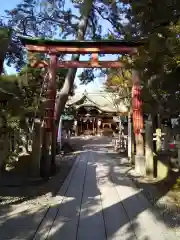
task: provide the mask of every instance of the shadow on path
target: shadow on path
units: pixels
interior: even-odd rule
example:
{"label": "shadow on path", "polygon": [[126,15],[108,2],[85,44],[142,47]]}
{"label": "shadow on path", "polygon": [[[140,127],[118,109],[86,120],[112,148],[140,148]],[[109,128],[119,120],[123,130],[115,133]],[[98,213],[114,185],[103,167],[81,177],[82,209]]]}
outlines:
{"label": "shadow on path", "polygon": [[[9,219],[1,219],[0,239],[48,239],[89,240],[121,239],[128,240],[140,239],[145,240],[156,239],[151,237],[151,234],[159,239],[178,239],[167,229],[171,224],[165,221],[156,209],[155,210],[145,197],[144,190],[140,191],[127,175],[129,167],[124,158],[119,158],[119,164],[114,160],[114,156],[110,148],[110,140],[108,141],[103,138],[103,144],[101,139],[87,143],[84,147],[85,153],[82,153],[83,159],[81,159],[75,170],[70,183],[64,197],[63,196],[61,201],[50,208],[46,207],[27,211],[20,215],[14,215]],[[103,200],[102,188],[106,185],[107,180],[119,194],[119,201],[113,202],[106,207],[102,206]],[[141,219],[146,219],[147,214],[156,222],[158,231],[162,231],[166,236],[161,238],[157,234],[152,228],[151,223],[149,223],[149,232],[145,231],[147,226],[148,222],[142,222]],[[108,169],[108,175],[102,173],[102,177],[97,176],[97,168]],[[132,193],[126,198],[124,193],[119,190],[130,191],[132,188]],[[94,151],[92,155],[95,158],[92,162],[89,158],[89,154],[88,150]],[[109,192],[112,186],[109,185]],[[66,239],[61,237],[66,235]],[[45,235],[47,238],[41,237]],[[36,238],[32,237],[34,237],[36,232]]]}

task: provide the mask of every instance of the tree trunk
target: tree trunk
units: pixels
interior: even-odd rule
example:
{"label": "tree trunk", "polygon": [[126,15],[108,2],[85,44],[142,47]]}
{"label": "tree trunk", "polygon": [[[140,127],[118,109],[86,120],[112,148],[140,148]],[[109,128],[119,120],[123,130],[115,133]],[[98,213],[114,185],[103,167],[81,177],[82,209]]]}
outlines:
{"label": "tree trunk", "polygon": [[47,131],[48,130],[44,127],[42,127],[42,136],[43,140],[42,147],[42,152],[40,162],[40,173],[41,177],[42,177],[47,180],[48,180],[50,176],[51,164],[50,149],[51,141],[50,143],[51,139],[51,132]]}
{"label": "tree trunk", "polygon": [[53,176],[56,172],[56,159],[57,143],[57,136],[56,131],[57,129],[55,121],[53,121],[52,132],[51,147],[51,173]]}
{"label": "tree trunk", "polygon": [[[63,86],[60,92],[58,100],[56,106],[56,111],[55,109],[56,115],[56,123],[58,126],[60,119],[60,117],[63,111],[69,95],[73,87],[75,77],[77,70],[77,68],[72,68],[71,70],[70,68],[65,79],[64,85]],[[93,0],[84,0],[83,4],[82,5],[82,16],[79,25],[77,35],[77,40],[80,41],[84,40],[85,34],[87,27],[89,15],[91,11],[93,2]],[[80,55],[78,54],[73,54],[72,57],[72,61],[78,61],[80,57]]]}
{"label": "tree trunk", "polygon": [[42,134],[41,121],[37,122],[35,122],[33,133],[33,137],[32,152],[32,176],[39,177],[40,175],[40,168],[41,152],[42,136]]}

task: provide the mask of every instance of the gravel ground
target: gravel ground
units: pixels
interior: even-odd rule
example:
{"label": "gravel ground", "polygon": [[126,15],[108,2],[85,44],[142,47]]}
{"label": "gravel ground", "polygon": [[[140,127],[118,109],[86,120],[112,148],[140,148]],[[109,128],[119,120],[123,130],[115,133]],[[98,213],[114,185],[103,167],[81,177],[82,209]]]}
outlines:
{"label": "gravel ground", "polygon": [[[142,192],[144,195],[152,205],[154,214],[159,213],[168,227],[174,230],[179,238],[180,240],[180,192],[176,191],[176,192],[172,191],[172,187],[177,176],[173,176],[172,179],[168,179],[166,182],[162,182],[154,184],[148,183],[150,182],[141,181],[141,179],[139,178],[135,178],[129,174],[127,175],[131,178],[135,185],[138,189],[142,189]],[[128,157],[124,154],[117,154],[115,152],[113,158],[115,158],[117,162],[117,164],[119,164],[121,157]]]}
{"label": "gravel ground", "polygon": [[71,169],[74,163],[76,158],[76,154],[70,154],[63,157],[59,156],[56,157],[57,168],[59,169],[56,175],[52,177],[49,181],[45,181],[41,179],[25,180],[23,185],[22,179],[20,179],[16,176],[13,175],[12,179],[8,176],[8,185],[5,181],[6,179],[1,178],[0,181],[1,182],[0,187],[0,213],[6,209],[13,209],[19,207],[23,208],[24,204],[29,206],[27,207],[45,205],[50,205],[51,203],[52,197],[56,195],[56,194],[60,188]]}
{"label": "gravel ground", "polygon": [[168,227],[174,230],[179,237],[180,237],[180,205],[175,202],[171,195],[173,191],[169,190],[168,192],[168,186],[165,185],[166,189],[166,194],[163,190],[162,186],[154,186],[151,184],[144,184],[134,179],[132,179],[137,187],[143,189],[143,193],[145,196],[147,198],[154,208],[156,210],[160,213]]}

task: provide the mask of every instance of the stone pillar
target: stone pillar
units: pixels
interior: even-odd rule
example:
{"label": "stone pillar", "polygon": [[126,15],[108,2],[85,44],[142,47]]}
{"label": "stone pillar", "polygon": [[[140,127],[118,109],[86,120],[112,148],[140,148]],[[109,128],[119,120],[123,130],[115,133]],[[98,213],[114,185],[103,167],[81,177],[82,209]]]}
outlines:
{"label": "stone pillar", "polygon": [[156,136],[155,137],[154,140],[156,140],[156,151],[157,153],[161,151],[162,149],[162,136],[165,134],[161,132],[163,131],[159,128],[157,130],[156,128],[156,133],[152,135]]}
{"label": "stone pillar", "polygon": [[132,162],[132,129],[131,118],[131,114],[129,111],[128,116],[128,158],[129,162]]}
{"label": "stone pillar", "polygon": [[145,174],[145,165],[144,148],[144,142],[142,134],[138,134],[136,135],[135,136],[136,147],[135,164],[135,172],[138,174],[136,175],[144,176]]}
{"label": "stone pillar", "polygon": [[153,137],[152,122],[151,120],[147,120],[145,124],[145,158],[146,162],[145,160],[146,166],[146,174],[148,178],[153,179],[154,177],[154,167],[153,150]]}

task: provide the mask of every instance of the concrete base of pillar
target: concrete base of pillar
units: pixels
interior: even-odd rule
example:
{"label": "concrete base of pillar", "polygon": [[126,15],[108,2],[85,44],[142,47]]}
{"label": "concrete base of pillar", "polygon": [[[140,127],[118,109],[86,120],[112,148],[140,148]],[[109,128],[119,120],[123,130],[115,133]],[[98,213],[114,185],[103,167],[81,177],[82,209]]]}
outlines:
{"label": "concrete base of pillar", "polygon": [[135,155],[135,173],[139,176],[145,176],[145,156],[141,156]]}

